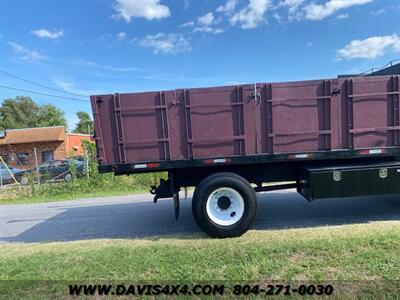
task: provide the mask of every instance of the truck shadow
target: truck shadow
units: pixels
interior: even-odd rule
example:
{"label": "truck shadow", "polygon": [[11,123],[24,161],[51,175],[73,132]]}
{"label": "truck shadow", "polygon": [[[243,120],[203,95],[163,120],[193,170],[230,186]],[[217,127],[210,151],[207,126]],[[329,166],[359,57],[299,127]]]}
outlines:
{"label": "truck shadow", "polygon": [[[154,239],[176,237],[183,239],[197,237],[202,238],[206,237],[196,225],[191,213],[191,199],[181,201],[181,213],[178,222],[173,222],[173,205],[171,200],[160,200],[157,204],[147,201],[111,204],[104,204],[82,205],[78,203],[70,202],[66,205],[62,203],[50,203],[44,208],[50,215],[41,219],[23,218],[6,221],[6,226],[17,226],[21,233],[14,236],[0,237],[0,242],[23,242],[68,241],[104,238],[113,239],[120,238],[124,239],[139,238]],[[350,224],[359,224],[377,221],[393,221],[400,220],[400,196],[386,196],[325,200],[309,203],[293,190],[259,194],[258,215],[253,227],[256,230],[277,230],[295,228],[307,228],[321,226],[330,226]]]}

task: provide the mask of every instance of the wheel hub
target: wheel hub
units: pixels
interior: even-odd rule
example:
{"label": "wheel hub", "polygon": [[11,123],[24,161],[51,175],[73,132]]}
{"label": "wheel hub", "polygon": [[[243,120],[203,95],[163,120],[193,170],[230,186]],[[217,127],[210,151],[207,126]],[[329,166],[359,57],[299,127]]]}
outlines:
{"label": "wheel hub", "polygon": [[231,203],[231,202],[230,198],[226,196],[223,196],[218,198],[217,203],[218,207],[222,210],[226,210],[230,207]]}
{"label": "wheel hub", "polygon": [[244,200],[241,194],[237,191],[230,187],[222,187],[212,191],[207,200],[206,207],[208,217],[215,223],[221,226],[229,226],[239,222],[243,215],[245,209]]}

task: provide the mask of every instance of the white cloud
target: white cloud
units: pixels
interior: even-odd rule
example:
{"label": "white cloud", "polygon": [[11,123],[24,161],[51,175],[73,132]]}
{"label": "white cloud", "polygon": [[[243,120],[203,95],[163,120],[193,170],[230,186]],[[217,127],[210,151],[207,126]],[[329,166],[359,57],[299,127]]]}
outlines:
{"label": "white cloud", "polygon": [[191,46],[188,40],[183,35],[179,34],[171,34],[159,33],[154,35],[148,35],[143,39],[139,43],[140,46],[153,48],[153,49],[156,54],[160,53],[164,54],[171,53],[176,53],[187,52],[191,50]]}
{"label": "white cloud", "polygon": [[58,39],[64,36],[64,34],[63,30],[53,30],[53,31],[45,29],[39,29],[37,30],[32,30],[30,33],[40,38]]}
{"label": "white cloud", "polygon": [[129,23],[132,18],[138,18],[142,17],[148,20],[159,19],[166,18],[170,16],[170,11],[169,7],[160,3],[160,0],[116,0],[116,2],[114,5],[114,10],[118,13],[113,16],[119,19],[123,19]]}
{"label": "white cloud", "polygon": [[110,65],[105,64],[101,64],[91,61],[80,61],[76,62],[79,66],[86,67],[102,69],[107,71],[118,72],[134,72],[139,71],[139,68],[131,67],[118,67]]}
{"label": "white cloud", "polygon": [[347,19],[349,16],[349,14],[340,14],[334,19],[340,20]]}
{"label": "white cloud", "polygon": [[362,40],[353,40],[346,46],[344,48],[337,51],[337,58],[349,60],[359,58],[375,58],[379,57],[383,55],[388,51],[400,52],[400,38],[395,34],[391,35],[383,36],[376,36],[372,37]]}
{"label": "white cloud", "polygon": [[215,20],[214,14],[211,12],[208,13],[198,18],[197,25],[199,25],[195,28],[193,30],[194,33],[199,32],[208,33],[212,33],[216,34],[221,33],[224,31],[220,28],[214,28],[214,24],[219,22]]}
{"label": "white cloud", "polygon": [[371,12],[371,15],[377,16],[382,14],[386,13],[386,9],[382,9],[384,8],[380,9],[379,9],[373,12]]}
{"label": "white cloud", "polygon": [[125,32],[121,31],[121,32],[110,34],[112,33],[105,33],[100,35],[96,40],[102,42],[108,42],[115,43],[113,42],[123,41],[127,39],[128,38],[128,34]]}
{"label": "white cloud", "polygon": [[102,94],[100,92],[95,90],[91,90],[81,89],[76,87],[75,83],[67,81],[55,79],[52,79],[53,83],[60,88],[65,91],[69,93],[72,93],[78,95],[86,96],[98,94]]}
{"label": "white cloud", "polygon": [[213,24],[214,20],[214,16],[212,12],[210,12],[205,15],[198,18],[198,21],[199,25],[204,26],[209,26]]}
{"label": "white cloud", "polygon": [[224,32],[224,30],[220,28],[215,28],[207,26],[201,26],[203,27],[198,27],[194,28],[193,32],[196,33],[196,32],[211,33],[218,34]]}
{"label": "white cloud", "polygon": [[206,26],[202,26],[204,27],[198,27],[194,28],[193,32],[195,33],[196,32],[204,32],[209,33],[213,32],[213,28]]}
{"label": "white cloud", "polygon": [[330,0],[322,4],[316,4],[313,2],[309,4],[304,8],[305,14],[305,18],[311,20],[321,20],[333,14],[338,11],[352,6],[361,5],[367,4],[372,2],[374,0]]}
{"label": "white cloud", "polygon": [[283,0],[281,3],[282,6],[285,6],[291,8],[297,8],[305,2],[305,0]]}
{"label": "white cloud", "polygon": [[264,16],[266,12],[271,6],[271,0],[249,0],[248,5],[236,12],[230,17],[230,21],[231,25],[240,25],[242,29],[248,29],[255,28],[264,21]]}
{"label": "white cloud", "polygon": [[109,33],[104,33],[106,34],[102,34],[97,38],[95,39],[103,42],[104,42],[112,38],[112,35]]}
{"label": "white cloud", "polygon": [[127,37],[127,33],[125,32],[120,32],[116,35],[116,39],[119,41],[125,40]]}
{"label": "white cloud", "polygon": [[187,22],[182,24],[181,27],[192,27],[196,24],[195,23],[194,21],[189,21]]}
{"label": "white cloud", "polygon": [[46,57],[40,53],[36,51],[31,50],[21,45],[14,42],[9,42],[8,44],[11,48],[13,52],[14,53],[18,55],[19,55],[20,58],[24,60],[36,60],[45,59]]}
{"label": "white cloud", "polygon": [[238,2],[238,0],[228,0],[225,5],[222,5],[218,7],[216,11],[219,12],[223,13],[230,14],[234,12],[237,4]]}
{"label": "white cloud", "polygon": [[271,16],[279,23],[283,23],[284,21],[284,17],[283,19],[282,15],[277,12],[276,12]]}
{"label": "white cloud", "polygon": [[184,0],[184,8],[185,10],[189,8],[190,4],[190,0]]}
{"label": "white cloud", "polygon": [[304,0],[285,0],[281,2],[279,6],[280,6],[284,7],[288,9],[288,19],[291,20],[299,20],[303,17],[303,13],[300,9],[300,8],[303,4],[306,1]]}
{"label": "white cloud", "polygon": [[[353,6],[362,5],[373,2],[375,0],[318,0],[320,1],[312,0],[283,0],[278,2],[272,9],[279,11],[279,16],[274,16],[281,24],[283,19],[281,14],[283,14],[282,9],[287,9],[287,19],[290,21],[298,21],[306,19],[311,20],[317,21],[322,20],[330,16],[339,11]],[[339,15],[334,19],[344,19],[348,17],[348,14],[343,13]]]}

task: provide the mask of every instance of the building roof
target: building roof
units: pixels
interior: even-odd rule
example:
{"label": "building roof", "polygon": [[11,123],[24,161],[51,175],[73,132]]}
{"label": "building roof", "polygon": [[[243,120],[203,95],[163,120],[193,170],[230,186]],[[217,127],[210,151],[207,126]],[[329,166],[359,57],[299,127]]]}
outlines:
{"label": "building roof", "polygon": [[88,137],[92,137],[92,135],[88,134],[74,133],[66,133],[66,135],[71,136],[77,136]]}
{"label": "building roof", "polygon": [[33,143],[43,142],[60,141],[65,141],[65,130],[64,126],[55,126],[53,127],[29,128],[22,129],[18,129],[6,130],[6,137],[2,139],[0,137],[0,145],[14,144]]}
{"label": "building roof", "polygon": [[[392,61],[386,66],[382,68],[378,69],[376,68],[368,70],[367,72],[356,74],[350,74],[338,75],[338,78],[360,77],[369,76],[376,76],[395,75],[400,74],[400,63],[394,64],[395,61]],[[373,71],[376,70],[377,69],[377,71]],[[395,60],[398,61],[400,60]]]}
{"label": "building roof", "polygon": [[391,75],[400,74],[400,63],[397,64],[389,66],[379,70],[371,73],[369,76],[376,76]]}

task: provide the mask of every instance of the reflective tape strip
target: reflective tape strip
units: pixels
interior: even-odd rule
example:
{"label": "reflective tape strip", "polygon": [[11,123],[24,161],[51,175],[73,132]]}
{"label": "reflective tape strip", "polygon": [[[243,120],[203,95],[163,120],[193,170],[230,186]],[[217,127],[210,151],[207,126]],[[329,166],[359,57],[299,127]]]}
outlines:
{"label": "reflective tape strip", "polygon": [[214,163],[225,163],[227,160],[223,158],[219,159],[214,159]]}
{"label": "reflective tape strip", "polygon": [[137,164],[135,165],[134,166],[135,169],[140,169],[147,168],[147,164]]}
{"label": "reflective tape strip", "polygon": [[382,149],[371,149],[370,151],[369,149],[369,154],[381,154],[383,152]]}

